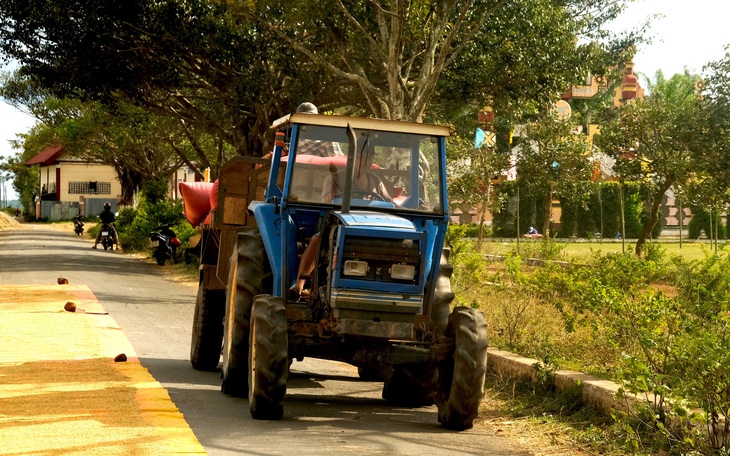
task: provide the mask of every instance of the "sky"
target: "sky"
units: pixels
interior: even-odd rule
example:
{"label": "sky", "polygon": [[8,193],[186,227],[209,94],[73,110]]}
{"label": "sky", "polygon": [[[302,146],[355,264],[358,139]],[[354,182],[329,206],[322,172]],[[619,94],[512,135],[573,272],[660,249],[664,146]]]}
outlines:
{"label": "sky", "polygon": [[[640,84],[646,87],[641,74],[653,79],[657,70],[661,69],[666,77],[683,72],[685,67],[692,73],[701,73],[703,66],[708,62],[722,59],[725,55],[724,46],[730,44],[730,26],[727,22],[726,9],[726,0],[638,0],[628,7],[621,16],[611,27],[613,31],[628,29],[639,24],[653,13],[660,13],[665,17],[655,20],[649,31],[654,40],[650,46],[638,49],[634,61],[634,71],[640,75]],[[6,104],[0,98],[0,156],[15,155],[8,141],[15,139],[17,134],[27,132],[35,123],[33,118]],[[9,200],[15,199],[15,193],[6,182]]]}

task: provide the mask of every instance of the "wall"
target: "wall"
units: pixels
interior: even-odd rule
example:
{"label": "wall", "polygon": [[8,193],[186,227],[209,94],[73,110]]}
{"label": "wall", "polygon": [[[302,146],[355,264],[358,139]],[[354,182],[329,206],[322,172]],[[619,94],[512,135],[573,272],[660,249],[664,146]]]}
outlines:
{"label": "wall", "polygon": [[[110,202],[115,204],[120,197],[122,192],[121,185],[117,178],[116,173],[113,167],[106,165],[68,162],[61,162],[60,189],[60,201],[78,202],[81,196],[88,198],[103,198]],[[100,183],[110,184],[109,193],[97,193],[87,190],[81,193],[69,193],[69,183],[82,183],[87,184],[90,182],[96,182],[100,191],[101,189]]]}

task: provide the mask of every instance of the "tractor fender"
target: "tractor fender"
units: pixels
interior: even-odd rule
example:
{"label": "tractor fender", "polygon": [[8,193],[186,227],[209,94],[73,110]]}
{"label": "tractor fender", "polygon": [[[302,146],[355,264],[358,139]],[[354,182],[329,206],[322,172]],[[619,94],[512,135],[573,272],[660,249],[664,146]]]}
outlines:
{"label": "tractor fender", "polygon": [[[288,216],[283,217],[275,204],[258,201],[252,201],[249,206],[249,211],[254,215],[273,274],[273,297],[284,297],[282,281],[285,276],[284,269],[288,270],[286,277],[295,277],[297,273],[296,249],[285,247],[296,245],[296,228],[292,219]],[[288,256],[290,252],[294,252],[293,259]],[[288,288],[289,284],[284,288]]]}

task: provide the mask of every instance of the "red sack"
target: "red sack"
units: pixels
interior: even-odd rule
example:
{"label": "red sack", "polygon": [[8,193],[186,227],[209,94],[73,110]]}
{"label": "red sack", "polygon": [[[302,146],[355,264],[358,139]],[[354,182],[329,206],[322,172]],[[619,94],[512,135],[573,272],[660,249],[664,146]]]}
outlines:
{"label": "red sack", "polygon": [[203,223],[206,225],[211,225],[212,221],[213,211],[217,208],[218,202],[218,197],[219,181],[217,178],[212,185],[212,190],[210,194],[210,202],[211,210],[206,217]]}
{"label": "red sack", "polygon": [[179,189],[183,199],[184,205],[184,213],[189,223],[194,227],[200,225],[205,219],[211,209],[211,195],[213,187],[213,183],[203,182],[179,182]]}
{"label": "red sack", "polygon": [[212,189],[210,195],[210,209],[214,211],[217,207],[218,201],[218,199],[219,179],[216,179],[212,185]]}

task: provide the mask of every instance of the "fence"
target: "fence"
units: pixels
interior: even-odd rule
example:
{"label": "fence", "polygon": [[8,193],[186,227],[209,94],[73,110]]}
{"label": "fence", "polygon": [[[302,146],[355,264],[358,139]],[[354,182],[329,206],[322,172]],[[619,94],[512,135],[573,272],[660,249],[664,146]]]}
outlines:
{"label": "fence", "polygon": [[69,202],[41,201],[41,208],[40,217],[51,221],[70,220],[77,215],[82,214],[86,217],[94,217],[102,212],[104,203],[109,202],[111,205],[111,211],[114,212],[118,211],[118,205],[116,200],[107,198],[86,198],[80,202]]}

